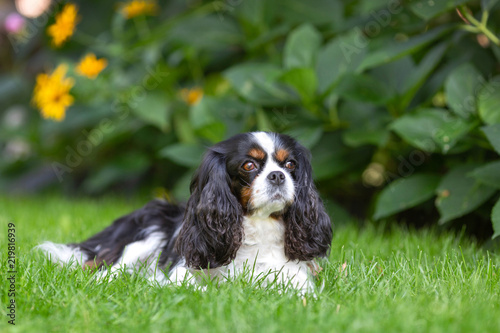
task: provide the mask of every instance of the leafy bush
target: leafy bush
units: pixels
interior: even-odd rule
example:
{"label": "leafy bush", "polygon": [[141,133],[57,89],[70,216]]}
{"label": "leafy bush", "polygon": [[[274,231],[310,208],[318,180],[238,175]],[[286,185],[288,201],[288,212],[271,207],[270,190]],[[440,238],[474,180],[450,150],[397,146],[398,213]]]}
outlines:
{"label": "leafy bush", "polygon": [[[61,182],[89,193],[98,193],[126,182],[149,181],[164,184],[179,199],[186,198],[189,179],[205,147],[239,132],[254,130],[276,131],[291,134],[312,150],[315,175],[328,203],[340,211],[339,203],[355,214],[381,220],[409,210],[416,215],[432,216],[428,204],[434,198],[441,225],[469,214],[470,220],[485,219],[484,211],[490,213],[496,237],[500,234],[500,159],[500,78],[499,74],[500,42],[496,34],[500,20],[500,6],[496,0],[472,1],[338,1],[324,0],[230,1],[191,2],[175,1],[157,5],[149,14],[130,17],[108,4],[81,3],[79,11],[81,18],[74,35],[61,49],[49,49],[50,38],[42,37],[35,40],[44,44],[38,56],[24,56],[23,62],[68,65],[67,76],[75,80],[70,92],[75,101],[68,109],[62,122],[40,121],[35,113],[28,114],[33,125],[20,130],[3,125],[1,140],[6,143],[18,138],[29,141],[33,151],[27,156],[2,161],[3,179],[26,171],[34,166],[49,163]],[[94,80],[78,74],[78,62],[89,51],[108,62]],[[13,70],[1,82],[2,96],[12,90],[13,79],[23,82],[13,86],[33,86]],[[33,43],[16,43],[18,55],[34,49]]]}

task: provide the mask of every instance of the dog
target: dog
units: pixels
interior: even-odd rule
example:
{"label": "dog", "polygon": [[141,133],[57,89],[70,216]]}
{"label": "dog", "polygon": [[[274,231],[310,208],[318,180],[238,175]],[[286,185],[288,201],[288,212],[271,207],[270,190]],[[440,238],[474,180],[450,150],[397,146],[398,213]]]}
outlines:
{"label": "dog", "polygon": [[313,275],[317,274],[318,266],[313,259],[327,256],[332,240],[332,225],[313,182],[310,152],[294,139],[286,135],[266,132],[250,132],[236,135],[209,148],[193,177],[190,186],[190,197],[186,205],[174,205],[161,200],[154,200],[137,210],[116,220],[107,228],[83,242],[74,244],[57,244],[46,242],[38,246],[49,255],[51,259],[63,263],[73,263],[84,268],[94,268],[106,273],[105,266],[113,272],[123,269],[133,274],[139,264],[144,267],[148,279],[161,285],[186,281],[201,283],[201,275],[211,278],[228,278],[242,273],[246,267],[250,268],[255,276],[264,276],[267,281],[274,280],[306,293],[314,290]]}

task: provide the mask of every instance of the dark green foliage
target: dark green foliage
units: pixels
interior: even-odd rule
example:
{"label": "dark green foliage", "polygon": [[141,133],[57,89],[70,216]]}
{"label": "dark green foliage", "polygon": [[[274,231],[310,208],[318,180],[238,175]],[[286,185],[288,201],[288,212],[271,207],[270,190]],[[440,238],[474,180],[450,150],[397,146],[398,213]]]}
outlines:
{"label": "dark green foliage", "polygon": [[[176,1],[160,4],[161,12],[156,16],[125,20],[106,5],[99,17],[106,16],[108,21],[91,18],[85,3],[81,4],[82,20],[72,41],[61,50],[51,51],[45,45],[39,53],[50,56],[50,66],[69,61],[71,76],[78,58],[90,51],[109,60],[108,68],[93,81],[77,76],[72,92],[76,101],[61,124],[41,121],[35,111],[29,111],[30,125],[17,129],[1,124],[0,140],[8,144],[14,138],[29,142],[32,151],[25,156],[0,161],[1,184],[43,164],[59,163],[59,178],[66,187],[83,184],[78,190],[96,194],[122,185],[123,179],[162,184],[179,199],[186,199],[189,178],[206,147],[239,132],[257,130],[276,131],[293,135],[312,151],[315,175],[326,202],[337,208],[339,202],[358,215],[379,219],[397,215],[409,209],[424,215],[433,199],[442,224],[470,214],[471,219],[483,219],[490,211],[496,237],[500,232],[499,171],[500,135],[500,42],[498,38],[500,7],[499,1],[344,1],[257,0],[253,1],[211,1],[191,3]],[[3,108],[28,101],[31,82],[17,69],[0,76],[0,95],[9,97],[0,102]],[[79,33],[87,31],[97,36],[89,45],[80,45]],[[86,140],[91,142],[89,154],[82,154],[80,145]],[[16,62],[34,63],[36,59],[24,56]],[[200,100],[195,97],[201,90],[204,97]],[[20,50],[34,47],[21,44]]]}

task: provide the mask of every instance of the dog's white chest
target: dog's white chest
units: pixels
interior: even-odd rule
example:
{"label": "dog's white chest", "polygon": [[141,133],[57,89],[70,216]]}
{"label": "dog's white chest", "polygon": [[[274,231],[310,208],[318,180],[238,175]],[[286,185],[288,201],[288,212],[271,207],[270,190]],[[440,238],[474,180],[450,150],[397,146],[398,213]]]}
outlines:
{"label": "dog's white chest", "polygon": [[287,263],[287,259],[284,250],[284,237],[285,229],[282,221],[267,217],[269,218],[245,218],[243,222],[244,236],[243,242],[237,253],[234,263],[237,267],[246,263],[257,266],[262,269],[275,269]]}
{"label": "dog's white chest", "polygon": [[285,255],[284,244],[285,228],[282,221],[268,217],[266,218],[246,217],[243,223],[244,233],[244,240],[235,258],[231,264],[215,269],[211,275],[217,275],[227,277],[239,274],[246,271],[251,271],[254,279],[264,278],[268,281],[275,281],[280,284],[292,284],[295,288],[302,289],[309,289],[310,285],[307,262],[293,261],[289,261]]}

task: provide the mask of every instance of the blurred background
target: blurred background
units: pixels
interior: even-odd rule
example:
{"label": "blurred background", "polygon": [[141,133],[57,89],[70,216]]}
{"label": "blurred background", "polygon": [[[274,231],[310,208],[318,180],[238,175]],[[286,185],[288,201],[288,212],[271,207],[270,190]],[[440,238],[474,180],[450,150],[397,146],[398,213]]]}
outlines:
{"label": "blurred background", "polygon": [[500,1],[309,0],[139,1],[102,1],[0,0],[0,188],[3,197],[15,194],[81,196],[127,195],[163,196],[173,201],[187,200],[189,181],[206,147],[237,133],[257,130],[274,131],[291,135],[312,151],[315,179],[336,225],[356,219],[408,224],[416,227],[438,225],[464,231],[484,242],[500,234],[500,43],[499,39]]}

